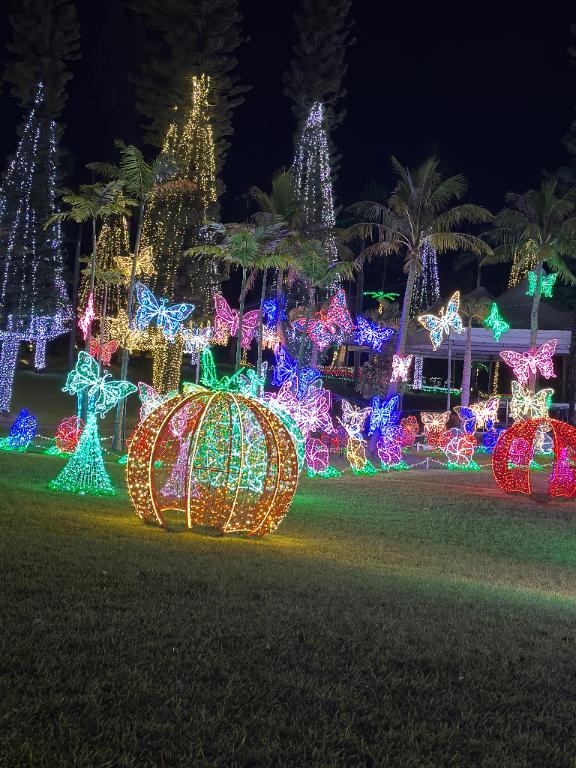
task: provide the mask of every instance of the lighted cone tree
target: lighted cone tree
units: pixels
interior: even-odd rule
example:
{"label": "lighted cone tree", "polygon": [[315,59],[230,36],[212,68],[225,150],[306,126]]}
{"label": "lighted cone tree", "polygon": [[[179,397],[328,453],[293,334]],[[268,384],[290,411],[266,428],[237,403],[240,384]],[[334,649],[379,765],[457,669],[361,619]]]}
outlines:
{"label": "lighted cone tree", "polygon": [[85,352],[80,352],[75,368],[69,373],[63,391],[86,398],[87,414],[86,422],[75,451],[63,469],[55,479],[48,484],[50,489],[74,493],[94,495],[115,495],[116,491],[106,470],[104,464],[98,428],[97,416],[103,416],[121,400],[137,390],[137,386],[125,381],[110,381],[110,373],[100,377],[98,362]]}
{"label": "lighted cone tree", "polygon": [[[324,122],[324,109],[321,102],[314,102],[303,128],[297,147],[292,170],[295,189],[295,196],[300,206],[302,220],[300,226],[303,233],[309,237],[322,242],[324,252],[330,261],[337,261],[337,246],[334,234],[335,218],[328,138]],[[306,303],[307,291],[300,281],[296,281],[290,292],[291,301],[298,303]]]}
{"label": "lighted cone tree", "polygon": [[66,325],[71,316],[63,278],[63,261],[61,232],[58,223],[46,230],[44,224],[55,213],[56,157],[56,125],[44,112],[44,87],[39,83],[33,104],[24,125],[16,153],[9,165],[0,192],[0,339],[2,346],[0,357],[0,411],[9,411],[19,346],[24,341],[33,341],[36,347],[35,368],[45,367],[45,348],[48,341],[66,332]]}

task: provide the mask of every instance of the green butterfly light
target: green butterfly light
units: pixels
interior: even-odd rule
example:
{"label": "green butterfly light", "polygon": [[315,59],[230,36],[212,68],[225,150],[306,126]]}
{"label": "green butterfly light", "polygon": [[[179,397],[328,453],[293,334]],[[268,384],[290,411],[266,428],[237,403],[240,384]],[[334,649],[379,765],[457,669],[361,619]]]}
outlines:
{"label": "green butterfly light", "polygon": [[98,429],[97,414],[102,417],[120,401],[137,390],[136,386],[126,381],[111,381],[111,374],[100,375],[98,362],[86,352],[80,351],[75,368],[68,375],[63,392],[86,398],[87,408],[86,425],[78,442],[77,448],[58,476],[49,483],[49,488],[73,493],[95,495],[115,495],[116,491],[105,468],[103,458]]}
{"label": "green butterfly light", "polygon": [[492,329],[495,340],[498,341],[501,335],[510,329],[510,325],[504,320],[500,314],[497,304],[493,302],[490,313],[483,321],[485,326]]}
{"label": "green butterfly light", "polygon": [[[552,298],[553,287],[557,278],[557,273],[553,273],[548,275],[542,275],[540,279],[541,280],[540,284],[541,296],[548,298]],[[528,282],[528,289],[525,294],[529,296],[534,296],[537,283],[537,276],[535,272],[529,271],[527,276]]]}

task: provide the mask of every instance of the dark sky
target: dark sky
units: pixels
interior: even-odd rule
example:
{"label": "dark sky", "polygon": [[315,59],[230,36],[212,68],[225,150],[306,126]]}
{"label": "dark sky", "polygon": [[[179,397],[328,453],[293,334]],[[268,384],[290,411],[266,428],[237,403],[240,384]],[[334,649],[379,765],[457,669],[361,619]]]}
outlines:
{"label": "dark sky", "polygon": [[[561,139],[570,124],[576,104],[576,70],[568,62],[567,49],[571,42],[570,23],[576,23],[576,10],[567,3],[538,3],[533,11],[528,4],[502,2],[498,4],[392,3],[381,0],[354,0],[356,46],[349,49],[345,124],[332,137],[343,157],[336,189],[338,202],[345,205],[362,198],[365,185],[372,180],[390,186],[389,155],[394,154],[405,164],[415,164],[434,152],[439,155],[445,172],[463,172],[470,181],[469,199],[497,211],[507,190],[521,191],[538,184],[542,169],[553,170],[567,160]],[[239,74],[252,89],[234,116],[235,132],[223,177],[228,189],[224,202],[224,218],[240,218],[246,213],[242,196],[250,185],[267,186],[275,169],[291,163],[293,124],[289,102],[282,92],[282,79],[296,34],[292,16],[296,0],[243,0],[244,28],[253,39],[239,50]],[[138,28],[127,24],[119,0],[77,1],[82,24],[82,61],[76,65],[64,119],[67,125],[64,140],[78,173],[68,183],[80,183],[83,163],[113,156],[111,143],[114,136],[138,142],[138,117],[132,105],[126,72],[140,53]],[[13,151],[18,112],[6,91],[1,97],[0,156]],[[10,34],[3,3],[0,34],[4,42]]]}

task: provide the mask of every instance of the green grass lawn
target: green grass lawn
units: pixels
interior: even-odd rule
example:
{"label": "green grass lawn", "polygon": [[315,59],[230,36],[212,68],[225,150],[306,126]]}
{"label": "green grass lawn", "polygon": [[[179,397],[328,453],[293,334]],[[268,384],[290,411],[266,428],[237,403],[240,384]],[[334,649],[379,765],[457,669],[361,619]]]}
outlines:
{"label": "green grass lawn", "polygon": [[244,768],[260,766],[323,767],[389,766],[393,768],[572,766],[576,751],[576,512],[574,502],[541,504],[497,492],[490,473],[414,472],[332,480],[303,480],[290,513],[277,533],[260,540],[186,532],[170,533],[144,524],[131,513],[120,466],[108,465],[121,493],[114,499],[81,498],[48,491],[46,485],[64,463],[59,457],[4,453],[0,455],[1,570],[0,685],[0,766],[9,768],[192,767]]}

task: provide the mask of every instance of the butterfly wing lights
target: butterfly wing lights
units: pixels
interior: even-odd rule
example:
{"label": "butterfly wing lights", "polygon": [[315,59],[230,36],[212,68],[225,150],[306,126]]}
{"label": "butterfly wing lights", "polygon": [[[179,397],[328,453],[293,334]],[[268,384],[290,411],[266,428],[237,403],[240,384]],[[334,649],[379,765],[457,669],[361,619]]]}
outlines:
{"label": "butterfly wing lights", "polygon": [[450,416],[450,411],[444,412],[421,412],[420,416],[422,423],[426,442],[431,448],[435,449],[439,447],[442,441]]}
{"label": "butterfly wing lights", "polygon": [[78,321],[78,325],[82,332],[84,340],[86,340],[92,323],[96,316],[94,308],[94,300],[93,293],[90,293],[85,309]]}
{"label": "butterfly wing lights", "polygon": [[555,390],[551,388],[545,388],[534,393],[525,388],[518,381],[511,381],[512,396],[509,407],[511,417],[516,421],[526,419],[535,419],[547,417],[550,403]]}
{"label": "butterfly wing lights", "polygon": [[106,366],[110,365],[112,355],[118,350],[119,345],[116,340],[112,340],[101,342],[99,338],[93,336],[90,338],[89,351],[90,355],[96,359],[100,356],[102,364]]}
{"label": "butterfly wing lights", "polygon": [[97,422],[97,415],[103,416],[121,400],[137,390],[136,386],[126,381],[112,381],[110,374],[100,375],[97,360],[81,350],[75,367],[68,375],[63,391],[73,395],[83,394],[86,398],[87,406],[87,419],[75,451],[61,472],[48,486],[52,489],[82,494],[103,495],[115,495],[115,490],[104,466]]}
{"label": "butterfly wing lights", "polygon": [[301,368],[298,373],[298,364],[297,360],[291,357],[284,347],[280,347],[274,352],[276,365],[274,367],[272,381],[273,386],[281,386],[286,380],[292,383],[297,382],[298,397],[302,397],[312,383],[320,378],[320,372],[313,368]]}
{"label": "butterfly wing lights", "polygon": [[161,330],[168,341],[172,343],[180,329],[181,324],[191,315],[195,307],[193,304],[183,303],[168,306],[168,301],[165,297],[159,301],[149,289],[141,283],[136,283],[137,298],[139,305],[135,317],[136,327],[141,330],[146,329],[155,319],[157,327]]}
{"label": "butterfly wing lights", "polygon": [[504,320],[500,314],[497,304],[493,303],[489,314],[483,321],[484,325],[492,330],[495,341],[499,341],[500,337],[510,329],[510,325]]}
{"label": "butterfly wing lights", "polygon": [[361,315],[356,318],[356,330],[354,336],[355,343],[361,346],[370,346],[376,352],[381,352],[383,346],[391,337],[394,333],[394,329],[386,327],[382,327],[368,320]]}
{"label": "butterfly wing lights", "polygon": [[509,350],[500,352],[500,356],[512,369],[519,383],[524,386],[528,384],[531,374],[534,375],[538,372],[546,379],[555,378],[552,358],[556,349],[557,339],[552,339],[536,349],[521,353]]}
{"label": "butterfly wing lights", "polygon": [[[557,273],[553,273],[548,275],[542,275],[540,285],[541,295],[546,298],[552,298],[553,288],[557,278]],[[529,271],[527,276],[528,284],[526,295],[530,296],[534,296],[537,283],[537,276],[535,272]]]}
{"label": "butterfly wing lights", "polygon": [[468,407],[464,406],[459,406],[454,409],[460,418],[465,433],[472,434],[478,429],[484,429],[492,431],[497,420],[500,398],[496,396],[485,401],[474,404]]}
{"label": "butterfly wing lights", "polygon": [[371,408],[359,408],[351,404],[346,400],[342,400],[342,418],[338,420],[346,432],[348,437],[346,448],[346,456],[355,475],[368,475],[375,474],[377,471],[367,458],[366,451],[366,442],[363,436],[362,431],[366,420],[371,412]]}
{"label": "butterfly wing lights", "polygon": [[446,308],[442,307],[438,316],[431,314],[425,314],[418,317],[418,321],[429,331],[431,343],[434,350],[438,349],[442,342],[444,335],[449,336],[451,329],[459,335],[464,331],[462,320],[458,313],[460,301],[460,292],[456,291],[449,300]]}
{"label": "butterfly wing lights", "polygon": [[394,354],[392,362],[392,371],[391,382],[401,381],[406,382],[408,378],[409,372],[413,359],[413,355],[401,356]]}
{"label": "butterfly wing lights", "polygon": [[301,333],[306,332],[313,344],[321,351],[326,350],[336,339],[340,331],[348,335],[353,330],[354,325],[346,304],[346,297],[343,289],[338,289],[331,299],[327,309],[321,310],[312,318],[307,321],[305,317],[293,321],[292,326]]}
{"label": "butterfly wing lights", "polygon": [[[213,339],[214,343],[226,345],[230,336],[237,336],[239,327],[239,314],[238,310],[231,308],[225,298],[221,294],[216,294],[214,298],[216,314],[215,312]],[[241,343],[242,349],[249,349],[257,328],[260,316],[260,310],[252,310],[243,314],[242,322]]]}
{"label": "butterfly wing lights", "polygon": [[371,435],[378,431],[379,433],[388,426],[397,424],[400,419],[401,414],[398,408],[400,397],[399,395],[394,395],[386,400],[376,397],[372,399],[368,425],[368,434]]}

